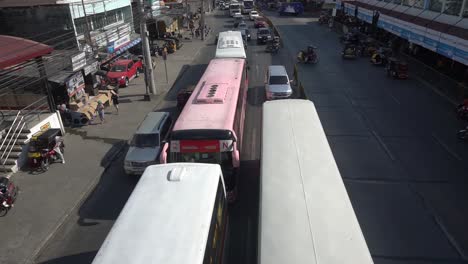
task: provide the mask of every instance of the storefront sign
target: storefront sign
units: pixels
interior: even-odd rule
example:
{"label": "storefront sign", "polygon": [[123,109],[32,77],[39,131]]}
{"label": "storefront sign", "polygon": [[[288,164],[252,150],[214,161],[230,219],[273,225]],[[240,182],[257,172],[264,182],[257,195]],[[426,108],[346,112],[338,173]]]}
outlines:
{"label": "storefront sign", "polygon": [[48,130],[51,126],[50,122],[48,122],[46,123],[41,126],[40,125],[40,130],[43,131]]}
{"label": "storefront sign", "polygon": [[86,65],[86,56],[85,52],[81,52],[73,56],[71,56],[71,58],[72,70],[75,71],[80,69]]}
{"label": "storefront sign", "polygon": [[69,97],[73,96],[74,95],[84,89],[85,85],[83,76],[81,72],[81,71],[76,73],[72,76],[66,81],[66,86]]}
{"label": "storefront sign", "polygon": [[108,53],[113,53],[117,50],[122,46],[129,42],[130,40],[130,35],[126,35],[117,40],[109,42],[107,47]]}
{"label": "storefront sign", "polygon": [[100,62],[96,61],[91,64],[84,67],[84,74],[85,76],[89,74],[97,71],[98,69],[99,71],[99,63]]}

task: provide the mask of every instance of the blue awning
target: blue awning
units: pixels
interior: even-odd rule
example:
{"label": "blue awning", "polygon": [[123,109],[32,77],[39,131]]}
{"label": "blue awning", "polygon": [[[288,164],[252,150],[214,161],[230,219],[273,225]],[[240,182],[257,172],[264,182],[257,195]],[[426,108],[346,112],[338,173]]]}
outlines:
{"label": "blue awning", "polygon": [[141,42],[141,38],[139,37],[129,42],[118,49],[119,50],[114,51],[113,56],[116,56],[121,54],[127,50]]}

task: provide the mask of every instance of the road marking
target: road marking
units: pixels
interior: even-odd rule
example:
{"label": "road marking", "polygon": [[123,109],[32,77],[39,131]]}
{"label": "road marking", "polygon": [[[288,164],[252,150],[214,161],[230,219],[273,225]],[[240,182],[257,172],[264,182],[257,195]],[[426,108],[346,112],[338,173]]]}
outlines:
{"label": "road marking", "polygon": [[458,105],[458,102],[457,102],[446,95],[440,91],[435,87],[431,84],[422,78],[418,77],[419,76],[414,76],[414,78],[424,85],[425,85],[431,89],[434,92],[440,96],[448,102],[453,105]]}
{"label": "road marking", "polygon": [[401,105],[400,101],[391,93],[390,92],[388,93],[393,100],[399,105]]}
{"label": "road marking", "polygon": [[437,143],[443,147],[446,151],[456,159],[459,161],[462,161],[462,159],[456,152],[452,150],[440,139],[439,138],[435,133],[432,133],[431,135]]}
{"label": "road marking", "polygon": [[257,65],[256,63],[255,68],[257,74],[257,77],[260,77],[258,64]]}
{"label": "road marking", "polygon": [[449,241],[455,250],[460,255],[462,259],[466,261],[468,257],[464,252],[464,250],[460,246],[455,238],[449,231],[444,224],[434,207],[427,201],[426,200],[422,194],[410,184],[408,184],[408,188],[420,199],[424,207],[429,213],[433,218],[436,223]]}
{"label": "road marking", "polygon": [[371,130],[371,132],[375,138],[376,138],[379,143],[383,148],[387,154],[390,158],[390,159],[394,161],[396,160],[394,156],[391,152],[387,146],[383,141],[381,137],[373,130]]}

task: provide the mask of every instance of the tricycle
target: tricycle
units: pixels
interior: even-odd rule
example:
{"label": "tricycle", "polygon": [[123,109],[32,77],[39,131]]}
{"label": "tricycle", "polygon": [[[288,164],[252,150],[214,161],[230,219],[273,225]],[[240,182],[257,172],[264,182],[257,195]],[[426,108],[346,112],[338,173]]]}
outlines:
{"label": "tricycle", "polygon": [[408,74],[408,64],[405,62],[398,59],[394,57],[390,57],[387,64],[386,69],[387,76],[392,77],[395,79],[406,79],[409,77]]}
{"label": "tricycle", "polygon": [[[29,166],[32,171],[39,170],[39,169],[44,172],[48,170],[51,163],[59,160],[63,162],[63,157],[61,156],[64,152],[64,146],[63,142],[57,142],[57,137],[61,138],[61,129],[56,129],[51,128],[44,131],[40,131],[32,136],[29,145],[28,155],[29,161]],[[56,149],[54,149],[58,147],[61,153],[57,153]]]}

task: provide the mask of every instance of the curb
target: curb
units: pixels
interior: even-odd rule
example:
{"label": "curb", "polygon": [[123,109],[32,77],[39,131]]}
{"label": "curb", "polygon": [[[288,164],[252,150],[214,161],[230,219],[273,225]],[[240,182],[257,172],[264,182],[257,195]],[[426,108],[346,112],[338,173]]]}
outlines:
{"label": "curb", "polygon": [[[101,177],[95,177],[94,179],[88,186],[77,201],[75,205],[70,208],[59,220],[56,225],[49,234],[43,241],[23,263],[28,264],[34,264],[36,259],[40,254],[45,247],[46,247],[57,232],[63,225],[71,214],[73,213],[78,206],[80,206],[95,188],[99,182]],[[119,155],[125,148],[127,144],[122,144],[112,155],[109,159],[109,161],[104,167],[101,173],[101,175],[106,172],[112,163],[116,160]]]}

